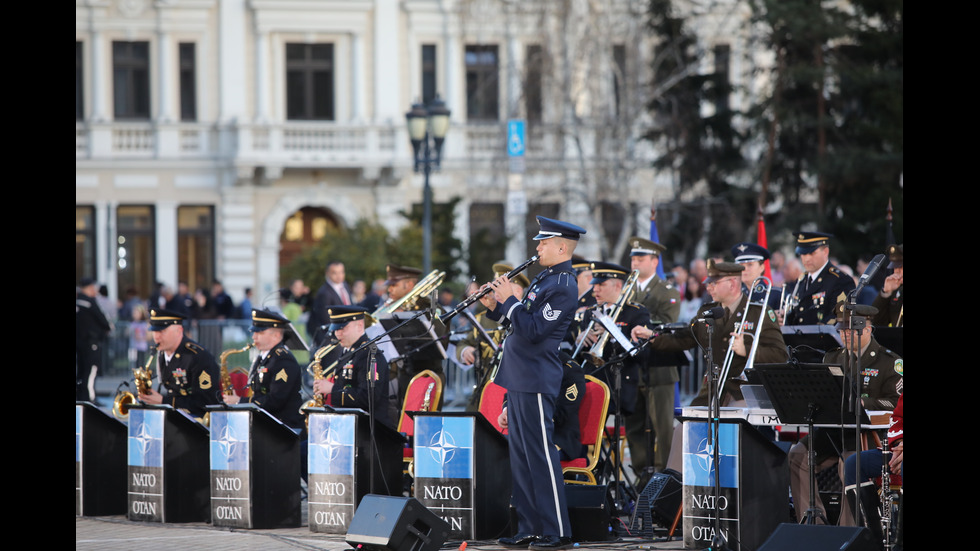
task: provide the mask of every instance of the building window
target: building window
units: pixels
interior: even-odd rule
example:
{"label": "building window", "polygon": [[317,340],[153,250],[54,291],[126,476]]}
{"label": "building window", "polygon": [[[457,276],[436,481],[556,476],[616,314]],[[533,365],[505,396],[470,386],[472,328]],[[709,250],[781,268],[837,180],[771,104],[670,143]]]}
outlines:
{"label": "building window", "polygon": [[500,259],[506,247],[505,214],[503,203],[475,202],[469,205],[469,271],[480,282],[490,281],[493,276],[492,265]]}
{"label": "building window", "polygon": [[437,51],[435,45],[428,44],[421,47],[421,71],[422,101],[423,105],[430,105],[437,93],[437,68],[436,55]]}
{"label": "building window", "polygon": [[180,120],[188,122],[197,120],[196,103],[196,45],[193,43],[179,43],[179,77],[180,99]]}
{"label": "building window", "polygon": [[95,212],[94,207],[76,205],[76,282],[85,277],[97,277],[96,255]]}
{"label": "building window", "polygon": [[623,112],[623,106],[628,105],[628,88],[626,84],[627,67],[626,60],[626,49],[624,45],[613,45],[613,79],[615,110],[615,115],[620,116]]}
{"label": "building window", "polygon": [[84,74],[83,51],[83,43],[76,40],[76,121],[82,121],[84,118]]}
{"label": "building window", "polygon": [[499,66],[498,48],[494,45],[468,45],[465,50],[467,113],[468,121],[496,121],[499,117],[499,80],[498,76]]}
{"label": "building window", "polygon": [[113,45],[113,89],[114,117],[118,120],[150,120],[150,83],[149,42],[127,42],[115,41]]}
{"label": "building window", "polygon": [[136,288],[140,296],[149,296],[154,289],[155,271],[155,214],[152,206],[131,206],[117,207],[117,248],[116,252],[117,268],[117,285],[119,289]]}
{"label": "building window", "polygon": [[728,92],[730,88],[730,46],[726,44],[720,44],[713,47],[714,61],[714,70],[716,77],[716,83],[718,92],[715,101],[716,112],[727,112],[729,109],[729,101]]}
{"label": "building window", "polygon": [[318,207],[302,207],[286,220],[280,238],[280,267],[288,266],[294,259],[307,249],[314,246],[326,237],[329,232],[340,228],[340,222],[329,210]]}
{"label": "building window", "polygon": [[207,288],[215,277],[215,252],[214,211],[212,206],[182,206],[177,209],[178,269],[178,276],[179,280],[187,283],[190,289],[201,287]]}
{"label": "building window", "polygon": [[288,120],[335,120],[333,43],[321,44],[286,44],[286,110]]}
{"label": "building window", "polygon": [[526,51],[524,89],[524,94],[526,117],[528,121],[535,122],[540,122],[542,118],[542,74],[544,70],[544,64],[542,47],[539,45],[529,45]]}

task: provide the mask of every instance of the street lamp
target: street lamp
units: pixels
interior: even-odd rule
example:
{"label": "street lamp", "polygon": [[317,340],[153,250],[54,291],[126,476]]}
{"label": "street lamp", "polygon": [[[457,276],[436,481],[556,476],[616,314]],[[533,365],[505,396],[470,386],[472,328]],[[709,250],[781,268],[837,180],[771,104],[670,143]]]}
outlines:
{"label": "street lamp", "polygon": [[431,198],[430,175],[433,170],[439,170],[442,147],[449,127],[450,111],[437,94],[428,107],[419,102],[414,103],[406,116],[408,131],[414,153],[414,172],[424,173],[423,210],[423,274],[428,274],[431,270]]}

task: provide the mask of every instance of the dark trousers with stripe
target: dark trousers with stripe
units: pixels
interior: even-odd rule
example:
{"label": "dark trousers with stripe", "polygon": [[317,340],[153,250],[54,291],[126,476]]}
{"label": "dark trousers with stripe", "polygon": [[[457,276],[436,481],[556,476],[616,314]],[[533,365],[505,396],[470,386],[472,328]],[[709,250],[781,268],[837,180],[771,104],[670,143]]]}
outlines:
{"label": "dark trousers with stripe", "polygon": [[513,481],[512,486],[512,501],[518,517],[518,533],[542,536],[571,536],[559,451],[552,442],[554,427],[553,417],[558,397],[543,394],[509,391],[507,396],[509,443],[509,449]]}

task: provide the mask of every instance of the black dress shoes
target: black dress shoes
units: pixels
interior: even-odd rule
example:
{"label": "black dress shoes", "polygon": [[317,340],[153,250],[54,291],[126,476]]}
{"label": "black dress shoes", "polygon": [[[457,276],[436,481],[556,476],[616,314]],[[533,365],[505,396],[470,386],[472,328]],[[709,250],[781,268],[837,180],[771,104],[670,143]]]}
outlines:
{"label": "black dress shoes", "polygon": [[516,535],[508,537],[503,537],[498,539],[498,544],[505,547],[527,549],[530,544],[539,540],[539,536],[521,533],[516,534]]}
{"label": "black dress shoes", "polygon": [[537,540],[530,544],[529,549],[553,550],[573,548],[574,544],[571,537],[547,536],[542,536],[544,537],[537,538]]}

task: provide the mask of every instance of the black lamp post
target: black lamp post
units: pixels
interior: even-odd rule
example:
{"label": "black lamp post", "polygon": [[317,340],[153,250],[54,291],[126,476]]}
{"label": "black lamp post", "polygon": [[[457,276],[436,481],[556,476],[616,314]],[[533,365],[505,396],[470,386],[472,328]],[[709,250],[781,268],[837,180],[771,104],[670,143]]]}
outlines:
{"label": "black lamp post", "polygon": [[428,107],[418,102],[412,105],[411,109],[406,115],[407,126],[414,153],[414,170],[417,174],[420,170],[424,175],[423,208],[423,274],[428,274],[431,270],[431,201],[430,173],[434,170],[438,170],[440,166],[441,150],[449,127],[450,111],[437,94]]}

